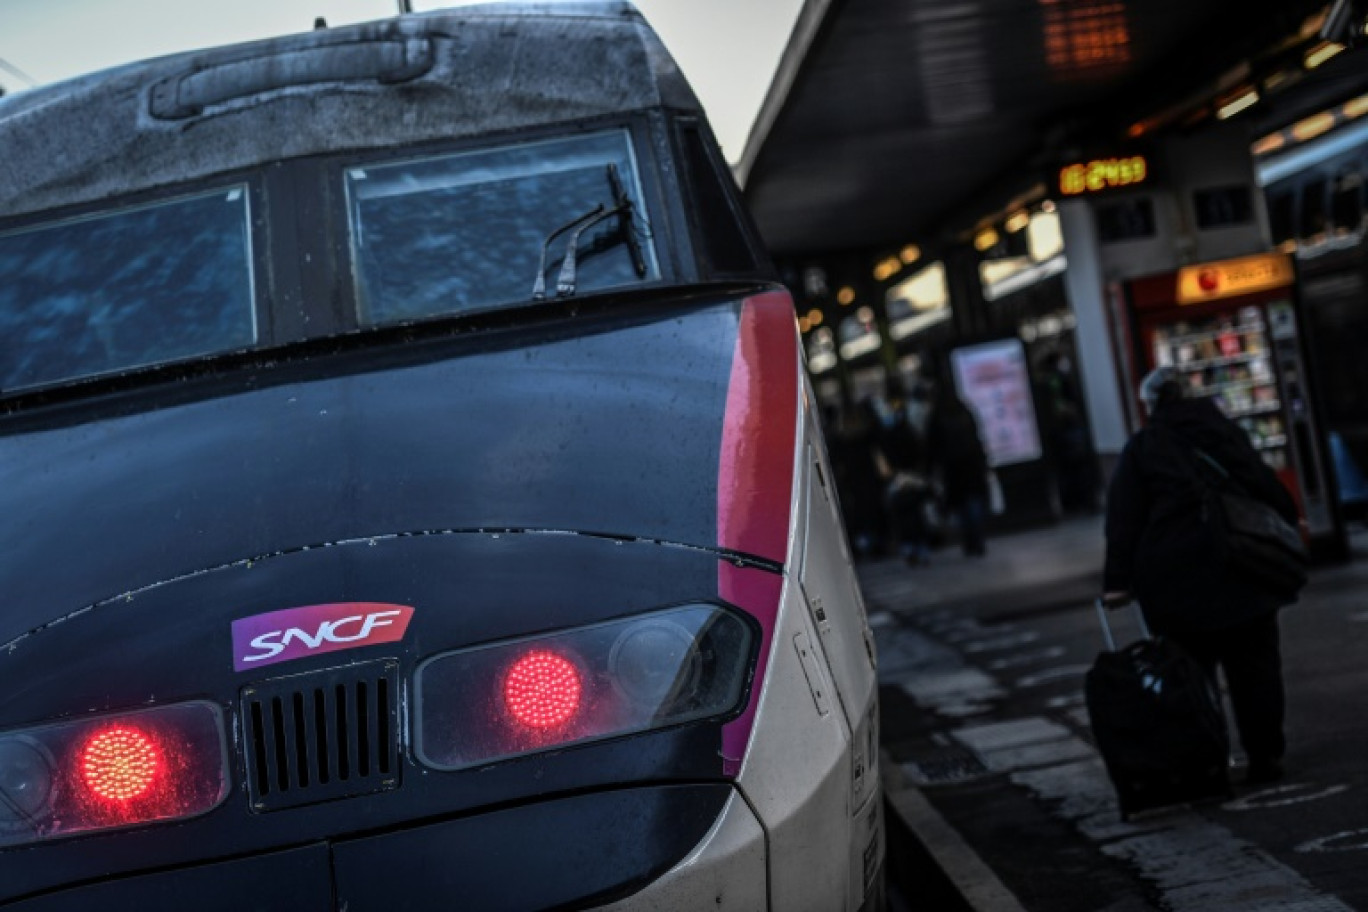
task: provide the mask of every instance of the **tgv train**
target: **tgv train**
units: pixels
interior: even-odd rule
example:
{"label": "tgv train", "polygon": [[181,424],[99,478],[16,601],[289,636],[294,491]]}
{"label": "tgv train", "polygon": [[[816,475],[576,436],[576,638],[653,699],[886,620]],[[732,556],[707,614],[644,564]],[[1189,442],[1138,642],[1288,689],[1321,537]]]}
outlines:
{"label": "tgv train", "polygon": [[881,907],[884,858],[874,649],[854,579],[787,294],[776,282],[695,98],[658,39],[630,5],[477,6],[156,59],[0,99],[0,861],[0,907],[19,910],[259,910],[562,909],[858,910]]}

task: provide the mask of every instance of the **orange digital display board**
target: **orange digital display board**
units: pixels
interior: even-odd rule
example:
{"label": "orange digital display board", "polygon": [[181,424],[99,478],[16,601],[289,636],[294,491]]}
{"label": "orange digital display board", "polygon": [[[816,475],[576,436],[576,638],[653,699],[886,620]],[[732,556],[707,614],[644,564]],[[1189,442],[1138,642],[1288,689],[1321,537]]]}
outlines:
{"label": "orange digital display board", "polygon": [[1149,166],[1145,156],[1135,156],[1101,158],[1060,167],[1058,178],[1059,191],[1065,196],[1076,196],[1134,186],[1145,182],[1149,174]]}

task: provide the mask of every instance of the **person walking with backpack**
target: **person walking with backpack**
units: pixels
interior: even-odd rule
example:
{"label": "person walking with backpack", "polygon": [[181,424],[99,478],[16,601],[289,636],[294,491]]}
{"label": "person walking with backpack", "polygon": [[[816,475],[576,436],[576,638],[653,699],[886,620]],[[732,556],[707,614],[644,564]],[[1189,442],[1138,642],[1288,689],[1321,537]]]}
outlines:
{"label": "person walking with backpack", "polygon": [[1253,783],[1276,781],[1283,776],[1285,704],[1278,610],[1296,599],[1296,584],[1282,585],[1229,567],[1228,531],[1217,518],[1211,491],[1219,487],[1241,493],[1272,508],[1281,519],[1296,528],[1299,514],[1291,495],[1261,458],[1241,428],[1223,415],[1209,398],[1185,398],[1181,374],[1165,366],[1146,375],[1139,390],[1150,419],[1126,444],[1110,483],[1107,502],[1104,601],[1113,608],[1136,598],[1152,631],[1180,645],[1213,676],[1218,666],[1224,671],[1239,736],[1249,760],[1245,779]]}

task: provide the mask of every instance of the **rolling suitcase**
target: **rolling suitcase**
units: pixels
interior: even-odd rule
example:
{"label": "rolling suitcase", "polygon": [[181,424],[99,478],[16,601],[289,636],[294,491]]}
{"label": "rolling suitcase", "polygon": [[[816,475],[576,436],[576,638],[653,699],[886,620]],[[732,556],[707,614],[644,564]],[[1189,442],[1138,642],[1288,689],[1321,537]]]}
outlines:
{"label": "rolling suitcase", "polygon": [[1229,775],[1229,735],[1217,687],[1198,662],[1169,640],[1151,637],[1138,608],[1134,608],[1144,638],[1118,650],[1105,607],[1099,598],[1096,605],[1107,645],[1087,674],[1085,684],[1086,705],[1094,737],[1116,791],[1123,821],[1139,812],[1198,801],[1229,798],[1233,795]]}

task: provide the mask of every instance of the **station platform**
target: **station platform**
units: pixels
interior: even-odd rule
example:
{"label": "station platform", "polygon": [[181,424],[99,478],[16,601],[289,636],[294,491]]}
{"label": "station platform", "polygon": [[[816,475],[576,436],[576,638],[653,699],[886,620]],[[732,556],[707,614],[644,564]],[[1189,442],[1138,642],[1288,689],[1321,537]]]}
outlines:
{"label": "station platform", "polygon": [[[1368,729],[1363,708],[1368,687],[1368,532],[1353,535],[1353,561],[1316,569],[1300,601],[1282,615],[1284,666],[1288,695],[1288,775],[1273,785],[1241,785],[1244,759],[1234,736],[1233,801],[1163,810],[1123,823],[1089,728],[1082,690],[1085,671],[1104,646],[1092,602],[1099,589],[1104,543],[1100,516],[991,539],[987,557],[970,559],[945,549],[917,568],[892,560],[860,564],[860,578],[879,650],[884,778],[889,812],[889,859],[894,909],[966,909],[978,912],[1192,910],[1368,910]],[[1115,617],[1123,642],[1140,635],[1124,612]]]}

